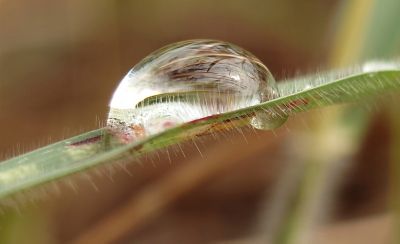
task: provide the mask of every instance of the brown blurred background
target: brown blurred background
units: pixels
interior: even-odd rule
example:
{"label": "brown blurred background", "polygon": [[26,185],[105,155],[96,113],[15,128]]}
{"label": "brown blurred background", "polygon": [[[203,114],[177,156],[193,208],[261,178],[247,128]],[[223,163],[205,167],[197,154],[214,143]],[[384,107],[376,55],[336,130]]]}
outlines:
{"label": "brown blurred background", "polygon": [[[346,4],[341,0],[277,1],[210,1],[151,0],[147,1],[100,1],[0,0],[0,134],[0,157],[4,159],[67,137],[97,128],[104,123],[108,110],[108,103],[114,88],[129,69],[149,53],[167,44],[185,39],[206,38],[229,41],[249,50],[262,60],[278,80],[326,67],[332,64],[331,57],[338,40],[337,35]],[[125,169],[119,168],[109,176],[105,173],[71,176],[70,180],[77,190],[64,183],[54,185],[60,190],[46,190],[46,194],[33,204],[29,203],[20,204],[20,213],[7,209],[0,219],[0,242],[9,243],[67,243],[96,231],[96,225],[109,221],[123,209],[132,214],[124,224],[119,222],[107,233],[98,233],[99,238],[116,232],[115,243],[211,243],[227,241],[237,243],[263,243],[263,228],[268,228],[269,209],[276,196],[276,190],[287,171],[298,158],[295,152],[302,149],[302,135],[313,129],[315,120],[326,115],[328,110],[296,116],[287,126],[273,133],[245,131],[246,140],[238,131],[221,134],[218,141],[205,137],[199,143],[203,158],[191,143],[184,144],[185,157],[175,148],[171,148],[172,164],[164,152],[144,158],[142,166],[134,162]],[[335,194],[335,201],[328,202],[316,235],[316,243],[369,243],[354,239],[361,238],[369,227],[375,231],[368,240],[387,240],[388,224],[387,210],[389,133],[383,114],[376,113],[371,126],[357,153],[351,158],[354,163],[341,179],[339,188],[323,197],[329,199]]]}

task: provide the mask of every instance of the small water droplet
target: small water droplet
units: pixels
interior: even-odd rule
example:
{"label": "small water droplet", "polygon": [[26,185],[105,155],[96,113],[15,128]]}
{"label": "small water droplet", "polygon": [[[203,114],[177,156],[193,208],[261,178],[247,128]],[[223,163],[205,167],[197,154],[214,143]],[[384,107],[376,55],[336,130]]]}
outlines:
{"label": "small water droplet", "polygon": [[279,127],[286,122],[286,121],[288,117],[287,115],[283,115],[275,114],[264,112],[256,112],[256,116],[252,117],[251,124],[254,128],[262,130],[271,130],[275,129]]}
{"label": "small water droplet", "polygon": [[[264,64],[252,54],[237,46],[229,43],[211,40],[190,40],[169,45],[154,52],[141,61],[123,78],[112,97],[107,125],[110,131],[124,142],[130,141],[157,133],[176,125],[205,117],[231,111],[265,102],[278,96],[274,78]],[[257,129],[272,129],[277,127],[285,121],[280,117],[274,117],[267,113],[257,112],[255,117],[249,122]]]}
{"label": "small water droplet", "polygon": [[389,62],[377,60],[373,60],[365,63],[362,66],[362,72],[373,72],[390,70],[397,69],[400,67],[400,64],[396,62]]}

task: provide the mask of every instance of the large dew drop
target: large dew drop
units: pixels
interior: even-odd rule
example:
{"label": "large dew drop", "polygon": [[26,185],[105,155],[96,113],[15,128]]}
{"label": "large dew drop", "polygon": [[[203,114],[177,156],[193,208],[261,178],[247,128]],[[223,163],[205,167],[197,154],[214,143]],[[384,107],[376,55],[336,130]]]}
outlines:
{"label": "large dew drop", "polygon": [[[112,97],[107,124],[109,130],[124,142],[128,142],[154,134],[176,125],[209,116],[231,111],[265,102],[278,96],[273,76],[260,60],[250,53],[239,47],[225,42],[210,40],[190,40],[169,45],[152,53],[135,66],[122,80]],[[256,129],[273,129],[284,123],[286,119],[281,117],[273,118],[264,112],[258,112],[250,122]]]}

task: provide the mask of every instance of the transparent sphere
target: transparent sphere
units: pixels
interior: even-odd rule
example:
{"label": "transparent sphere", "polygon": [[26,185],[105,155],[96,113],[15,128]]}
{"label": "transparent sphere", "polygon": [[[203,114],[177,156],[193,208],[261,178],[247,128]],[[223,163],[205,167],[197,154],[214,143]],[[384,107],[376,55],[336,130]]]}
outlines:
{"label": "transparent sphere", "polygon": [[[110,131],[125,142],[131,141],[160,132],[176,125],[205,117],[231,111],[265,102],[278,96],[273,76],[261,61],[250,53],[239,47],[229,43],[212,40],[190,40],[169,45],[154,52],[145,58],[130,70],[120,83],[114,93],[111,101],[107,125]],[[281,118],[272,118],[262,112],[258,112],[250,123],[258,129],[271,129],[279,126],[286,120]]]}

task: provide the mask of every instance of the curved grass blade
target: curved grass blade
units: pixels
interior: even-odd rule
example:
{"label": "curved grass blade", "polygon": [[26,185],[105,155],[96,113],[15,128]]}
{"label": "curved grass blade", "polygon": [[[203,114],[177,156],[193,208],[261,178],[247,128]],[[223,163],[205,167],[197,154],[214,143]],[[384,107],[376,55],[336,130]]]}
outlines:
{"label": "curved grass blade", "polygon": [[0,199],[26,189],[75,173],[82,171],[90,167],[117,160],[129,160],[142,154],[162,148],[180,141],[191,139],[197,135],[204,127],[237,121],[245,121],[259,111],[264,111],[273,116],[285,116],[312,109],[336,104],[363,101],[364,98],[400,89],[400,69],[394,69],[389,70],[363,73],[353,75],[349,75],[339,79],[332,78],[342,77],[344,73],[332,73],[333,75],[321,76],[328,78],[321,79],[316,76],[311,76],[281,83],[279,89],[281,94],[279,98],[257,105],[226,113],[215,115],[186,123],[140,141],[125,145],[107,146],[108,136],[104,128],[82,134],[78,136],[59,142],[50,145],[34,151],[5,161],[0,164]]}

